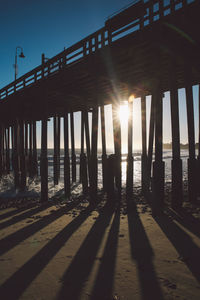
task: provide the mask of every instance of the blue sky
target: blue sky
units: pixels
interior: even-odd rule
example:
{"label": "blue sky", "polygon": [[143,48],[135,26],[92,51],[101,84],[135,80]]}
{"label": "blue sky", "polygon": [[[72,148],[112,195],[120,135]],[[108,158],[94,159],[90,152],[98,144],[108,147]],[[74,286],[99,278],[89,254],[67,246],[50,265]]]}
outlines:
{"label": "blue sky", "polygon": [[[68,47],[100,28],[103,27],[107,17],[133,1],[126,0],[86,0],[82,1],[52,0],[8,0],[6,1],[0,0],[0,30],[1,34],[0,63],[1,70],[0,75],[0,89],[14,80],[14,62],[16,45],[23,47],[26,58],[22,59],[18,58],[19,73],[18,77],[41,64],[41,54],[45,52],[45,56],[50,58],[62,51],[64,47]],[[181,142],[186,143],[187,138],[186,108],[184,91],[179,91],[181,139]],[[163,130],[164,142],[170,142],[171,138],[169,94],[167,93],[163,103],[164,113],[164,125]],[[134,125],[134,136],[136,148],[140,147],[141,132],[140,128],[141,124],[140,113],[140,101],[136,99],[134,105],[135,116]],[[198,132],[197,128],[198,118],[198,88],[195,86],[194,91],[195,120],[196,130],[195,134],[197,139]],[[49,147],[52,147],[52,121],[49,124]],[[107,133],[108,146],[111,146],[112,142],[111,129]],[[79,147],[79,136],[80,130],[76,129],[76,146]],[[40,146],[39,133],[40,127],[38,123],[38,146]],[[80,114],[77,114],[76,121],[80,120]],[[149,105],[147,105],[147,116],[149,113]],[[78,122],[77,129],[80,126],[80,122]],[[112,125],[108,123],[108,129]],[[150,99],[146,102],[150,103]]]}

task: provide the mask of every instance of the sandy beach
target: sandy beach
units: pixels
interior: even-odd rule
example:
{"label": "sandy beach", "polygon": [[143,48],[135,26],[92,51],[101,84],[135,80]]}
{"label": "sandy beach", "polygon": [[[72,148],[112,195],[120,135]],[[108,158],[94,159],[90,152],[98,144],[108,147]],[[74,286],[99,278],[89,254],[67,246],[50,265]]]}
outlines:
{"label": "sandy beach", "polygon": [[128,201],[128,207],[126,198],[123,194],[120,205],[117,198],[108,201],[104,195],[99,195],[97,201],[91,204],[85,197],[74,197],[70,200],[60,199],[49,201],[46,205],[42,205],[32,199],[22,201],[18,201],[17,207],[4,207],[0,212],[0,250],[1,254],[0,263],[1,276],[0,280],[1,286],[0,291],[1,299],[7,300],[20,299],[63,299],[76,300],[98,299],[105,300],[118,299],[122,300],[143,299],[199,299],[200,291],[199,281],[200,277],[200,254],[199,209],[186,203],[185,208],[179,213],[167,208],[162,216],[153,219],[151,212],[151,208],[140,194],[139,190],[135,190],[133,198]]}

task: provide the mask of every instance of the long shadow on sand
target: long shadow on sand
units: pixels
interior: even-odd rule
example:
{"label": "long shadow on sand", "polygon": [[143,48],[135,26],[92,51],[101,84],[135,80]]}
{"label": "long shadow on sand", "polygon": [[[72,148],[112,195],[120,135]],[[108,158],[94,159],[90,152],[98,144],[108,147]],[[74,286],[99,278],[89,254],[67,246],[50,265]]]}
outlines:
{"label": "long shadow on sand", "polygon": [[200,221],[193,216],[193,215],[189,213],[183,208],[179,210],[176,210],[176,211],[170,208],[169,207],[166,211],[169,216],[171,216],[179,223],[184,227],[189,230],[189,231],[195,235],[200,238]]}
{"label": "long shadow on sand", "polygon": [[[93,266],[99,248],[104,237],[106,228],[109,226],[111,219],[115,210],[115,206],[108,202],[102,209],[96,221],[90,230],[82,244],[62,278],[63,282],[63,285],[58,295],[57,299],[71,299],[75,300],[79,299],[82,289],[84,285],[88,278]],[[109,275],[108,273],[110,283],[112,283],[113,272],[112,267],[112,262],[110,266]],[[114,220],[119,222],[118,217]],[[114,246],[115,249],[110,249],[116,251],[115,244]],[[115,222],[113,226],[117,226]],[[104,297],[100,299],[105,299]],[[105,260],[105,253],[104,258]]]}
{"label": "long shadow on sand", "polygon": [[[48,208],[57,204],[56,202],[47,202],[47,203],[40,206],[35,207],[31,209],[27,208],[25,212],[19,215],[12,217],[12,219],[10,219],[4,222],[0,223],[0,230],[10,226],[17,223],[38,213],[43,211]],[[21,211],[19,210],[15,212],[17,214]]]}
{"label": "long shadow on sand", "polygon": [[134,201],[135,200],[130,197],[127,198],[128,212],[128,217],[129,235],[131,247],[131,251],[132,259],[136,261],[139,277],[141,289],[142,299],[148,300],[151,299],[157,299],[161,300],[164,299],[156,274],[153,263],[153,258],[154,254],[147,236],[137,211]]}
{"label": "long shadow on sand", "polygon": [[178,252],[180,256],[180,258],[187,266],[197,280],[200,281],[200,249],[193,241],[191,237],[168,216],[164,214],[159,217],[155,217],[155,220],[158,224],[167,237],[171,242]]}
{"label": "long shadow on sand", "polygon": [[11,234],[0,240],[0,255],[4,254],[5,253],[26,239],[37,232],[50,224],[75,207],[80,202],[80,198],[78,201],[75,201],[70,204],[66,207],[63,207],[57,210],[49,215],[45,216],[38,221],[31,224]]}
{"label": "long shadow on sand", "polygon": [[96,300],[108,299],[112,299],[113,289],[113,284],[115,269],[117,250],[119,232],[120,220],[120,209],[121,208],[117,207],[108,236],[99,268],[97,274],[93,288],[91,296],[91,299]]}
{"label": "long shadow on sand", "polygon": [[10,217],[19,213],[30,208],[30,207],[26,208],[22,208],[18,209],[20,208],[14,209],[13,209],[5,213],[1,214],[0,215],[0,220],[2,220],[6,218]]}
{"label": "long shadow on sand", "polygon": [[21,295],[24,291],[31,283],[36,277],[45,267],[72,235],[81,225],[88,217],[95,207],[95,205],[91,204],[84,210],[62,230],[47,244],[34,256],[17,271],[0,287],[0,294],[3,299],[19,299]]}

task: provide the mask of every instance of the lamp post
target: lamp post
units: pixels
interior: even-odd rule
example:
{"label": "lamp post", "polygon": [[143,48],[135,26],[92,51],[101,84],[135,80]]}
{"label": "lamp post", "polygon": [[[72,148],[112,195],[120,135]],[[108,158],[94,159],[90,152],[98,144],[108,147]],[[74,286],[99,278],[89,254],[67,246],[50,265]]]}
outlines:
{"label": "lamp post", "polygon": [[19,55],[20,58],[25,58],[25,55],[24,55],[22,47],[18,46],[16,47],[15,60],[15,66],[14,64],[15,72],[15,82],[17,78],[17,50],[20,49],[21,51]]}

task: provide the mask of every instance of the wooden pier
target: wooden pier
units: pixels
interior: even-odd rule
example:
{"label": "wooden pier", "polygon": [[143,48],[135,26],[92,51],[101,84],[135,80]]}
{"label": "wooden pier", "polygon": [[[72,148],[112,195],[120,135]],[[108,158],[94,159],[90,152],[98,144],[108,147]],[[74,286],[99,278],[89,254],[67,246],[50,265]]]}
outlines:
{"label": "wooden pier", "polygon": [[[64,176],[65,196],[70,197],[72,183],[81,182],[84,194],[90,194],[91,201],[95,201],[98,190],[98,159],[97,154],[98,142],[98,130],[101,130],[102,158],[102,183],[103,189],[110,197],[115,189],[120,197],[122,187],[121,176],[121,129],[120,122],[117,112],[121,99],[127,99],[130,113],[128,123],[128,142],[126,192],[132,195],[134,186],[133,177],[134,162],[133,151],[134,142],[133,131],[134,122],[132,114],[134,97],[141,98],[142,155],[141,160],[142,170],[141,187],[144,194],[148,193],[152,182],[153,201],[152,205],[154,216],[162,212],[164,206],[165,166],[163,159],[163,93],[170,90],[172,137],[172,207],[180,208],[182,204],[183,190],[182,162],[180,154],[180,140],[178,96],[178,89],[185,88],[186,96],[189,154],[188,163],[188,198],[195,203],[198,195],[199,158],[195,153],[194,115],[192,86],[200,83],[200,37],[199,33],[200,23],[200,2],[196,0],[171,0],[166,3],[164,0],[150,0],[142,1],[138,0],[126,9],[108,18],[103,27],[94,33],[50,59],[46,60],[43,53],[41,65],[37,67],[0,90],[0,178],[11,171],[14,175],[14,182],[16,189],[25,190],[27,183],[27,176],[33,178],[38,175],[37,131],[36,127],[37,121],[41,121],[41,146],[40,165],[41,187],[41,201],[48,201],[48,157],[47,153],[48,119],[53,117],[54,147],[53,163],[54,173],[54,184],[58,186],[60,178],[60,158],[61,130],[64,130]],[[112,104],[114,152],[111,156],[107,156],[104,105]],[[81,112],[81,135],[80,178],[77,174],[77,158],[74,129],[76,125],[74,116],[75,112]],[[150,117],[148,147],[147,141],[146,98],[151,94],[151,113]],[[92,113],[92,127],[90,133],[88,117],[89,112]],[[155,143],[155,161],[152,160],[153,147]],[[64,127],[60,127],[62,118]]]}

